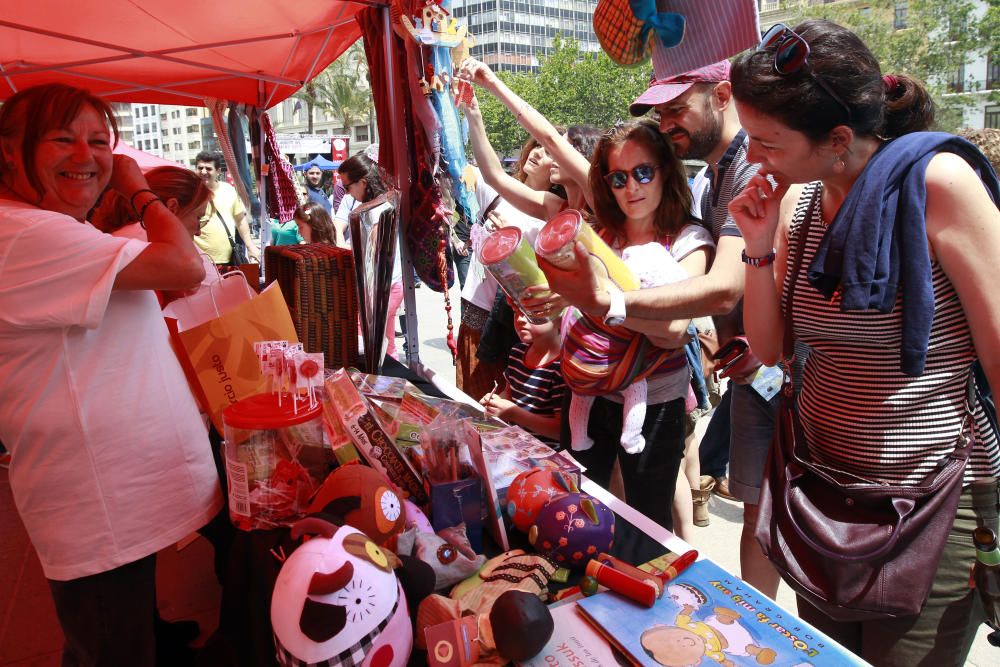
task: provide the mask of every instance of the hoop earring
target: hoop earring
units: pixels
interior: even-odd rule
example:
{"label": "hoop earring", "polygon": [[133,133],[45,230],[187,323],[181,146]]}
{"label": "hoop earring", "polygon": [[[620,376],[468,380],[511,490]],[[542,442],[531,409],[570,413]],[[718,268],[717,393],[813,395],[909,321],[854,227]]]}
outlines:
{"label": "hoop earring", "polygon": [[837,161],[833,164],[833,169],[836,174],[842,174],[846,169],[846,165],[843,159],[843,155],[837,155]]}

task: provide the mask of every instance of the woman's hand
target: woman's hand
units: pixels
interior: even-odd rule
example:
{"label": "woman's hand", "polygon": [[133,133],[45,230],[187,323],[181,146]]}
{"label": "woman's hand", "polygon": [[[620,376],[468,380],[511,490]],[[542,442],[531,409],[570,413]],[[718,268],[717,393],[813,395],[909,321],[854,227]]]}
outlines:
{"label": "woman's hand", "polygon": [[494,210],[489,214],[484,222],[484,227],[491,232],[501,229],[510,225],[511,224],[504,215]]}
{"label": "woman's hand", "polygon": [[488,88],[495,78],[495,74],[487,65],[476,59],[471,57],[464,60],[459,67],[457,75],[459,79],[465,80],[479,85]]}
{"label": "woman's hand", "polygon": [[468,101],[460,101],[457,106],[459,110],[463,112],[467,116],[473,116],[477,118],[481,118],[481,112],[478,100],[474,92],[468,99]]}
{"label": "woman's hand", "polygon": [[113,167],[109,187],[117,192],[127,199],[140,190],[149,188],[148,182],[135,160],[128,156],[116,154],[113,157]]}
{"label": "woman's hand", "polygon": [[555,314],[562,312],[569,304],[562,296],[550,290],[545,284],[530,287],[522,294],[519,305],[527,315],[538,318],[549,318]]}
{"label": "woman's hand", "polygon": [[745,242],[747,255],[754,257],[766,255],[774,246],[774,241],[779,222],[780,204],[790,185],[783,183],[772,185],[773,178],[763,171],[759,171],[743,189],[741,193],[730,202],[728,209],[740,230]]}

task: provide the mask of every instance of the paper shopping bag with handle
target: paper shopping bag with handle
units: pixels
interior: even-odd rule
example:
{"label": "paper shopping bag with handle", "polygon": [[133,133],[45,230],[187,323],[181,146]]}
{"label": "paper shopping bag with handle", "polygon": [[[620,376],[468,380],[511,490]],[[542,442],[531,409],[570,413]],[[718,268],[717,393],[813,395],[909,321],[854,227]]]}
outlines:
{"label": "paper shopping bag with handle", "polygon": [[[274,283],[257,295],[249,288],[239,273],[236,279],[227,277],[219,287],[206,288],[208,305],[212,310],[207,320],[204,301],[172,308],[173,302],[164,312],[166,317],[175,316],[178,354],[199,399],[219,432],[223,432],[221,415],[224,408],[246,397],[266,390],[266,380],[261,373],[252,343],[263,340],[283,340],[298,342],[296,332],[280,289]],[[242,296],[235,295],[236,290],[226,284],[241,279],[247,291]]]}

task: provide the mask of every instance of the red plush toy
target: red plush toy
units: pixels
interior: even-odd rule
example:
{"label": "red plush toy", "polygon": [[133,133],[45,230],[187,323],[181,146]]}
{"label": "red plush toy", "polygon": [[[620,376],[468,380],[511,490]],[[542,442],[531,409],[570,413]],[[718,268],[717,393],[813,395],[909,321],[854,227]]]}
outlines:
{"label": "red plush toy", "polygon": [[367,535],[379,546],[385,546],[394,540],[404,529],[405,519],[401,497],[394,487],[382,474],[370,467],[358,464],[340,466],[328,476],[315,495],[309,507],[309,513],[324,513],[332,516],[339,522],[355,527]]}

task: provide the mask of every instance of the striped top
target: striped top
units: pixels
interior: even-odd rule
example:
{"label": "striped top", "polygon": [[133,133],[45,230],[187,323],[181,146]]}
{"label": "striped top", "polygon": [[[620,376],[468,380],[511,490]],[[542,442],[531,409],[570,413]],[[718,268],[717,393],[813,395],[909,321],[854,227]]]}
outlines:
{"label": "striped top", "polygon": [[[966,404],[970,366],[977,356],[958,295],[938,262],[931,263],[935,303],[925,374],[914,378],[900,372],[901,318],[902,293],[891,313],[864,311],[841,312],[839,302],[832,303],[807,282],[808,268],[826,231],[819,204],[814,207],[803,254],[801,248],[800,228],[813,194],[820,195],[821,183],[807,185],[798,202],[789,230],[789,261],[784,288],[784,305],[792,294],[794,336],[812,349],[804,368],[799,410],[810,453],[817,461],[868,479],[913,486],[945,455],[954,450],[961,431]],[[1000,475],[1000,451],[981,405],[975,405],[975,444],[965,475],[965,483]],[[802,252],[802,266],[793,290],[790,285],[793,261]]]}
{"label": "striped top", "polygon": [[528,348],[526,344],[519,342],[512,348],[505,375],[510,391],[511,401],[520,407],[534,414],[553,417],[560,408],[565,388],[565,383],[560,372],[560,360],[558,356],[547,365],[537,368],[529,367],[525,362],[525,355]]}
{"label": "striped top", "polygon": [[749,141],[745,131],[741,129],[734,138],[717,165],[718,177],[708,167],[700,176],[708,181],[708,187],[701,190],[700,210],[701,216],[716,242],[723,236],[742,236],[728,209],[728,205],[733,198],[742,192],[743,188],[756,173],[761,165],[747,161],[747,153]]}
{"label": "striped top", "polygon": [[[704,176],[709,182],[709,187],[703,190],[700,203],[700,211],[702,218],[717,244],[722,237],[728,236],[741,238],[741,234],[728,210],[728,206],[732,199],[740,194],[748,182],[758,172],[759,164],[747,162],[747,153],[749,141],[745,131],[741,129],[733,139],[717,165],[718,175],[714,176],[711,168],[707,168]],[[737,305],[730,313],[713,316],[720,342],[724,343],[734,336],[744,333],[743,322],[743,303],[742,298]]]}

